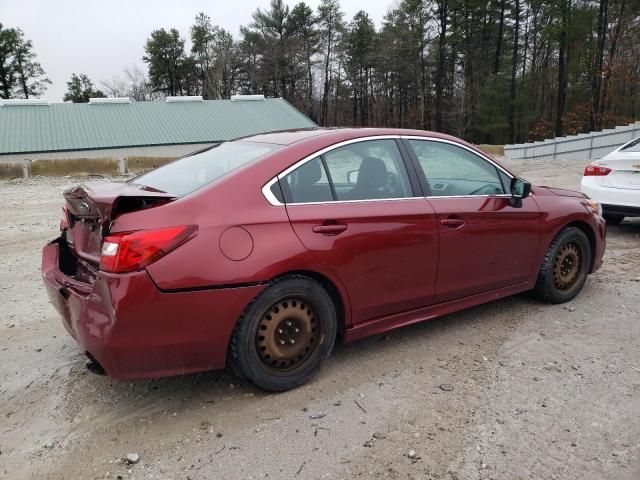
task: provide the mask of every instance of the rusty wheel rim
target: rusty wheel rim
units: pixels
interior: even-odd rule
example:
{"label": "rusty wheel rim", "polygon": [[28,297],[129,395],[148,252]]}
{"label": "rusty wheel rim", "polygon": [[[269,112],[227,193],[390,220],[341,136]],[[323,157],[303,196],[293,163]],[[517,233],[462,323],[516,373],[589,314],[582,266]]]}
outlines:
{"label": "rusty wheel rim", "polygon": [[554,263],[554,273],[553,278],[555,287],[562,290],[570,289],[579,280],[582,263],[582,249],[575,243],[571,242],[564,245],[557,254]]}
{"label": "rusty wheel rim", "polygon": [[289,297],[277,302],[269,308],[260,320],[256,333],[256,346],[259,357],[265,366],[274,371],[283,372],[299,368],[307,362],[314,351],[320,336],[316,314],[310,302],[300,298]]}

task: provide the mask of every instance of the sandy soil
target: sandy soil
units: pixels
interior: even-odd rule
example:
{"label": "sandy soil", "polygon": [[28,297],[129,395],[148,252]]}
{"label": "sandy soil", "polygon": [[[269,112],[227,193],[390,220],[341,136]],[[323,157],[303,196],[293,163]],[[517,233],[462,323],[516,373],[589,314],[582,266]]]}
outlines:
{"label": "sandy soil", "polygon": [[[339,345],[321,374],[309,385],[280,395],[267,395],[244,385],[227,372],[213,372],[160,380],[125,383],[87,373],[83,355],[63,328],[42,287],[39,272],[41,246],[57,234],[62,190],[81,180],[68,178],[0,182],[0,477],[15,479],[154,478],[158,479],[323,478],[458,479],[640,479],[640,220],[610,228],[604,268],[590,278],[580,296],[568,305],[548,306],[524,294],[348,345]],[[524,162],[507,162],[523,176],[538,183],[577,189],[584,161]],[[120,459],[133,451],[141,456],[138,464],[126,465]]]}

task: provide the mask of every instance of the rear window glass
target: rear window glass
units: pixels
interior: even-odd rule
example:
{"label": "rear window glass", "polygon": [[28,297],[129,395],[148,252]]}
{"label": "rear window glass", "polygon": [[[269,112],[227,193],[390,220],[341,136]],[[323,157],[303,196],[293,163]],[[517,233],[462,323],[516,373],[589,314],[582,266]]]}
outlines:
{"label": "rear window glass", "polygon": [[175,161],[146,173],[134,179],[133,183],[147,186],[165,192],[182,196],[188,194],[205,185],[209,184],[240,167],[256,160],[282,147],[275,144],[248,142],[229,142],[217,145],[210,149]]}
{"label": "rear window glass", "polygon": [[640,138],[638,138],[624,146],[621,150],[627,152],[640,152]]}

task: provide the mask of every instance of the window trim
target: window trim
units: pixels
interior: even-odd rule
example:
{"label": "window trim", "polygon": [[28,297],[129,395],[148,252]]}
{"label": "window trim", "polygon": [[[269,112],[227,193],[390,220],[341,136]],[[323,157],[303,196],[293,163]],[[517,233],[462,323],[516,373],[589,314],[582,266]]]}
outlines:
{"label": "window trim", "polygon": [[332,196],[332,201],[337,201],[338,199],[334,184],[333,179],[330,173],[325,156],[324,154],[320,156],[321,163],[328,181],[330,188]]}
{"label": "window trim", "polygon": [[[328,146],[305,157],[284,170],[269,180],[262,188],[263,195],[270,204],[274,206],[318,205],[337,203],[377,202],[386,201],[393,201],[440,198],[471,198],[494,197],[511,197],[510,194],[476,195],[446,196],[432,196],[423,191],[421,196],[415,196],[416,192],[413,192],[414,196],[408,197],[358,200],[337,200],[317,202],[308,202],[286,203],[280,202],[271,191],[271,186],[296,169],[306,163],[335,149],[348,145],[361,142],[390,139],[396,140],[414,140],[431,141],[445,143],[460,147],[488,162],[501,171],[511,179],[515,178],[512,174],[487,156],[458,142],[446,139],[432,137],[391,134],[365,137],[347,140]],[[406,147],[406,152],[398,146],[400,153],[403,158],[403,164],[411,180],[411,173],[408,166],[404,160],[404,156],[408,154],[414,169],[416,160],[413,151]],[[420,174],[416,172],[419,182]]]}

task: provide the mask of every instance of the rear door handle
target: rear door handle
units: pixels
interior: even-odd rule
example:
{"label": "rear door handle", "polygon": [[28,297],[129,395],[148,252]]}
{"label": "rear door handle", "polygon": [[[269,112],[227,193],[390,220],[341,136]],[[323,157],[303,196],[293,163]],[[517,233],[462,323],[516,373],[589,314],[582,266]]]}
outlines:
{"label": "rear door handle", "polygon": [[347,230],[348,226],[344,224],[332,223],[328,224],[327,223],[320,225],[315,225],[311,228],[313,232],[322,234],[327,235],[337,235]]}
{"label": "rear door handle", "polygon": [[453,229],[460,228],[465,225],[466,222],[463,219],[455,217],[450,217],[448,218],[442,219],[440,222],[441,225],[446,226]]}

